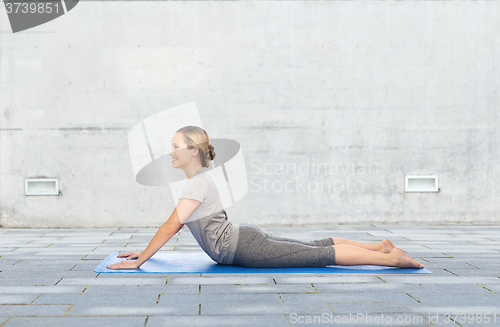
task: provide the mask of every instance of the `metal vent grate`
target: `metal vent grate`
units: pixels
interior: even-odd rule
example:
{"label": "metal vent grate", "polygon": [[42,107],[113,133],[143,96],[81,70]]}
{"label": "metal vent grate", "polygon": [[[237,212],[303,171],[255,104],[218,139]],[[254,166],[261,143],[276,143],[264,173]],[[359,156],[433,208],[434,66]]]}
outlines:
{"label": "metal vent grate", "polygon": [[439,192],[438,181],[438,175],[405,175],[405,192]]}
{"label": "metal vent grate", "polygon": [[25,179],[25,195],[59,195],[58,180],[57,178],[38,178],[34,179]]}

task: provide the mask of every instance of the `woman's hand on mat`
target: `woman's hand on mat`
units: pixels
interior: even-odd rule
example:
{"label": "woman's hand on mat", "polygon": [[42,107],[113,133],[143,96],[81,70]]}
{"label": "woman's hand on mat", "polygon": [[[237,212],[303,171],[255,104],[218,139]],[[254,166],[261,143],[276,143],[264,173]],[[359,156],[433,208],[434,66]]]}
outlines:
{"label": "woman's hand on mat", "polygon": [[128,261],[124,260],[113,264],[105,266],[109,269],[137,269],[139,268],[136,261]]}
{"label": "woman's hand on mat", "polygon": [[139,252],[134,252],[122,253],[116,256],[118,257],[122,257],[127,256],[127,260],[137,258],[139,258],[143,251],[137,251]]}

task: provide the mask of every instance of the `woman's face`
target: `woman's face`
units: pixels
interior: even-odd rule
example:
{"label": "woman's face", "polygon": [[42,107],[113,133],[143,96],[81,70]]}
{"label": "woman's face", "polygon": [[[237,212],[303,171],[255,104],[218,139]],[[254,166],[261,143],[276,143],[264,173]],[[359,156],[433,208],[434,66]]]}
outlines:
{"label": "woman's face", "polygon": [[178,131],[173,138],[171,143],[172,149],[169,154],[172,158],[172,168],[179,168],[190,164],[191,160],[196,157],[192,155],[196,149],[192,150],[188,149],[186,144],[184,143],[184,139],[182,133]]}

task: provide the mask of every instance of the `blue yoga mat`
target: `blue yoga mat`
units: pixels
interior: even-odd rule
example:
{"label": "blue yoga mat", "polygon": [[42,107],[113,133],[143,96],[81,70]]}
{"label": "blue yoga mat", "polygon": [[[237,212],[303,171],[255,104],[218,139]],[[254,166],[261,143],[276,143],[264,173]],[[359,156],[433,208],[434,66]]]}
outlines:
{"label": "blue yoga mat", "polygon": [[325,267],[280,268],[251,268],[234,265],[222,265],[215,262],[204,252],[184,252],[171,251],[167,252],[157,252],[147,261],[143,263],[139,269],[109,269],[105,266],[126,260],[126,257],[116,257],[120,252],[113,252],[94,269],[94,272],[101,273],[316,273],[320,274],[325,273],[356,274],[433,274],[425,268],[400,268],[370,265],[346,266],[341,266],[333,265]]}

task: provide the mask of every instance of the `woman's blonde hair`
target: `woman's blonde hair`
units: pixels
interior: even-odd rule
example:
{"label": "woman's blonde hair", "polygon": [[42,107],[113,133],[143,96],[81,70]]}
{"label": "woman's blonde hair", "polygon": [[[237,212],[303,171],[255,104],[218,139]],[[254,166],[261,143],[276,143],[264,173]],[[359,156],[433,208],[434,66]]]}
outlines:
{"label": "woman's blonde hair", "polygon": [[214,160],[216,155],[214,151],[214,147],[210,144],[208,135],[205,130],[197,126],[190,125],[181,128],[176,131],[182,133],[184,137],[184,141],[186,144],[188,149],[192,149],[196,148],[199,149],[201,164],[204,167],[209,167],[210,161]]}

